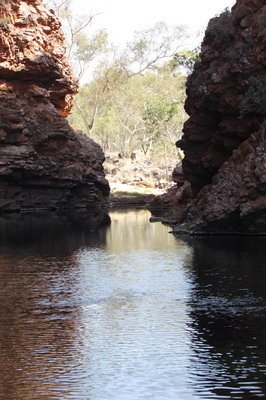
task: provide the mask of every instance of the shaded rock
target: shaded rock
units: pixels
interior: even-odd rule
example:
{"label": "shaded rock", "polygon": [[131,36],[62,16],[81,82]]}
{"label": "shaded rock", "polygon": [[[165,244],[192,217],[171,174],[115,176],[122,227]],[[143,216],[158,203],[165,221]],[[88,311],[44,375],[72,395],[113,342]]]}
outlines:
{"label": "shaded rock", "polygon": [[1,23],[0,44],[1,48],[0,59],[0,212],[26,210],[90,208],[97,204],[102,206],[109,193],[109,186],[104,176],[103,167],[104,155],[99,145],[92,140],[73,131],[64,117],[68,115],[72,106],[72,96],[78,90],[65,56],[64,40],[59,22],[52,11],[47,9],[40,0],[32,0],[18,1],[0,2],[0,19]]}
{"label": "shaded rock", "polygon": [[189,182],[183,180],[181,185],[178,184],[169,189],[166,193],[160,196],[156,196],[151,202],[149,206],[149,210],[157,217],[160,217],[162,221],[167,222],[181,223],[186,217],[188,213],[188,209],[187,204],[192,198],[192,193],[191,186]]}
{"label": "shaded rock", "polygon": [[200,232],[229,233],[266,233],[265,166],[265,104],[266,72],[265,68],[266,38],[265,22],[266,18],[266,8],[264,0],[238,0],[231,12],[227,11],[211,20],[206,31],[201,50],[201,59],[195,66],[193,74],[187,79],[187,97],[185,108],[190,117],[184,126],[184,135],[177,145],[183,150],[185,155],[182,165],[183,176],[175,174],[176,188],[172,189],[177,193],[182,182],[189,182],[193,193],[193,199],[187,199],[186,212],[182,212],[184,219],[175,213],[179,206],[179,196],[170,204],[165,214],[177,223],[182,223],[181,228],[194,233]]}
{"label": "shaded rock", "polygon": [[238,147],[228,161],[223,164],[218,173],[213,179],[211,185],[206,185],[192,201],[188,204],[189,212],[185,223],[193,228],[194,233],[202,231],[219,232],[257,233],[264,232],[265,228],[266,210],[266,180],[264,132],[262,131],[252,135]]}

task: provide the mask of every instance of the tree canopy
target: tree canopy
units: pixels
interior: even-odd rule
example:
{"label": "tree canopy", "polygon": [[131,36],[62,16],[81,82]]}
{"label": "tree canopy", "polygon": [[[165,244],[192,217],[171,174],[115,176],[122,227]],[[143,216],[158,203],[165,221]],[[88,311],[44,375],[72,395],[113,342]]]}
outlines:
{"label": "tree canopy", "polygon": [[163,151],[176,157],[176,150],[174,144],[181,135],[183,123],[187,119],[183,107],[185,96],[185,76],[191,72],[199,53],[195,50],[188,50],[184,48],[188,35],[186,28],[182,26],[170,26],[163,22],[159,22],[152,26],[136,32],[133,38],[121,48],[116,46],[109,41],[108,33],[104,30],[96,31],[92,28],[94,20],[98,15],[78,15],[72,5],[72,0],[47,0],[61,18],[63,27],[66,33],[68,51],[67,52],[76,77],[80,84],[80,89],[75,101],[73,112],[69,119],[74,128],[98,141],[106,152],[117,152],[125,157],[129,157],[133,152],[138,151],[147,156],[151,153],[161,155]]}

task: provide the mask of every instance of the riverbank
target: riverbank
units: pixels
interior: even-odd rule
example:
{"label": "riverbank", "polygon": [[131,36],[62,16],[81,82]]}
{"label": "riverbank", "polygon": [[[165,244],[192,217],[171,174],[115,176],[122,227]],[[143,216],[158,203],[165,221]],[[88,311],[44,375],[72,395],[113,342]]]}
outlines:
{"label": "riverbank", "polygon": [[152,188],[147,188],[134,185],[119,183],[110,183],[111,191],[109,198],[109,208],[127,208],[132,206],[134,208],[149,208],[150,203],[154,200],[155,197],[164,193],[165,191],[164,189]]}

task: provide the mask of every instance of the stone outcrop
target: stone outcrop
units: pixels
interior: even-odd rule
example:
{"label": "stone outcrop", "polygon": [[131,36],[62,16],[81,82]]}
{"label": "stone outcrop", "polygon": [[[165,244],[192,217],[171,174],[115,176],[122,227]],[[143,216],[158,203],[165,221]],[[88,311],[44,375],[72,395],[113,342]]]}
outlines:
{"label": "stone outcrop", "polygon": [[220,169],[217,175],[212,178],[212,183],[203,187],[198,194],[188,205],[188,212],[186,220],[186,224],[191,227],[196,232],[202,232],[253,233],[261,233],[266,232],[265,227],[266,200],[265,191],[266,178],[265,163],[265,153],[264,132],[260,131],[253,134],[238,147]]}
{"label": "stone outcrop", "polygon": [[[177,145],[184,151],[185,155],[182,165],[182,175],[175,173],[176,187],[162,199],[162,203],[169,206],[165,217],[181,225],[178,229],[196,233],[206,232],[213,233],[266,233],[266,168],[265,159],[266,65],[266,8],[264,0],[238,0],[231,12],[227,11],[211,20],[206,31],[201,50],[201,57],[187,83],[187,97],[185,108],[190,117],[184,126],[184,135]],[[191,192],[186,196],[181,215],[179,211],[184,197],[182,185],[186,185],[186,193]]]}
{"label": "stone outcrop", "polygon": [[109,192],[109,186],[104,176],[103,167],[104,156],[100,146],[90,139],[74,132],[65,118],[70,112],[72,105],[72,96],[76,93],[77,88],[69,66],[64,56],[65,52],[64,39],[59,22],[53,12],[43,5],[41,0],[8,0],[0,3],[0,202],[0,212],[24,210],[88,208],[104,204]]}

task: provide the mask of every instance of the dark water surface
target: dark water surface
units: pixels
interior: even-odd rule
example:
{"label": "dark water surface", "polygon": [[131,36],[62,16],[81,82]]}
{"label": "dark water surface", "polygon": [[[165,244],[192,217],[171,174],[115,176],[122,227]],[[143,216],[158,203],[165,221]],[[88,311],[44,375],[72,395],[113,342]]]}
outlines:
{"label": "dark water surface", "polygon": [[61,222],[52,218],[21,220],[14,225],[8,220],[0,220],[0,398],[6,400],[73,399],[102,400],[130,400],[253,399],[266,398],[265,268],[266,242],[264,238],[194,238],[176,237],[168,233],[169,228],[160,224],[150,224],[148,211],[111,212],[112,226],[96,228],[83,218],[81,225],[75,220]]}

